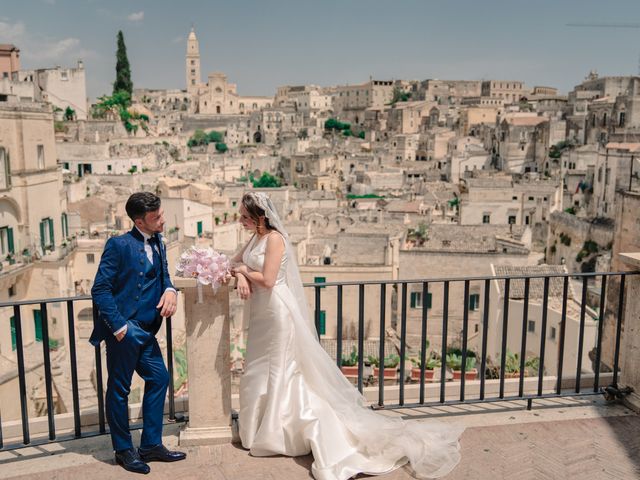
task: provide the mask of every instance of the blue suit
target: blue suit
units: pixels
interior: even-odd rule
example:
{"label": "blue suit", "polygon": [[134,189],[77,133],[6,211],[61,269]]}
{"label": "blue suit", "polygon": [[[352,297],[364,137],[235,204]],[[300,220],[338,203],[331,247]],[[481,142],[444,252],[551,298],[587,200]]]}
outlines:
{"label": "blue suit", "polygon": [[[153,250],[153,263],[149,261],[144,246],[144,238],[135,227],[129,233],[108,239],[104,249],[92,289],[92,297],[99,311],[90,340],[93,345],[97,345],[104,339],[106,346],[108,378],[106,397],[106,412],[111,434],[114,450],[118,451],[133,448],[128,421],[128,400],[133,372],[137,372],[146,383],[143,401],[143,430],[140,448],[146,449],[162,443],[162,425],[164,405],[168,383],[170,379],[155,335],[161,326],[162,319],[156,306],[165,290],[173,287],[169,276],[165,250],[161,241],[157,241]],[[126,325],[127,329],[125,337],[119,342],[113,334]]]}

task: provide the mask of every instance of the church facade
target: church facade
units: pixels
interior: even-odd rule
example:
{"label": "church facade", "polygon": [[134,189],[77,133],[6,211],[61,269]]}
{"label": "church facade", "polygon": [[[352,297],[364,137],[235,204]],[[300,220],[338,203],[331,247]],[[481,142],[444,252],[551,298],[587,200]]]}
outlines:
{"label": "church facade", "polygon": [[208,74],[206,83],[201,82],[201,69],[199,44],[193,27],[188,37],[185,63],[187,91],[192,97],[195,108],[195,113],[206,115],[246,115],[272,106],[274,102],[274,97],[252,96],[238,96],[236,84],[229,83],[225,73],[215,72]]}

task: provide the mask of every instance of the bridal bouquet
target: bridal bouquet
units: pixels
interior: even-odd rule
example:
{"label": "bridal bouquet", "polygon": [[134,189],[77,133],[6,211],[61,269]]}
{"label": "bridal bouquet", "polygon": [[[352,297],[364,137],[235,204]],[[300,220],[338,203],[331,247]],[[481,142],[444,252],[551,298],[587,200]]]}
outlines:
{"label": "bridal bouquet", "polygon": [[230,272],[230,260],[227,256],[216,251],[210,248],[200,248],[192,246],[182,254],[176,267],[176,276],[186,278],[195,278],[197,282],[198,288],[202,285],[211,285],[215,292],[226,280]]}

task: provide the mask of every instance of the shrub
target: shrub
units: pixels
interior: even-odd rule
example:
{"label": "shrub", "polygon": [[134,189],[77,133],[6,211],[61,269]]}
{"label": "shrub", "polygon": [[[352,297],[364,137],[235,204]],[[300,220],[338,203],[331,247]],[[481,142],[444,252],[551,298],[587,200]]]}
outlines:
{"label": "shrub", "polygon": [[354,346],[349,356],[345,357],[346,356],[342,356],[341,363],[342,366],[353,366],[357,365],[358,361],[358,354],[355,346]]}

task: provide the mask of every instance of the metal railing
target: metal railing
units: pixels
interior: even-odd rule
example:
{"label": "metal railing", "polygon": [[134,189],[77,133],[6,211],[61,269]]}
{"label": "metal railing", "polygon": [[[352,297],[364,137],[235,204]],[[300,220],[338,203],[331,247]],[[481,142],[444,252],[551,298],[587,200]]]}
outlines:
{"label": "metal railing", "polygon": [[[617,385],[619,373],[620,340],[625,294],[625,278],[640,272],[588,273],[489,276],[485,277],[443,278],[404,280],[308,283],[304,287],[314,289],[314,312],[317,332],[321,338],[322,289],[336,288],[336,363],[340,368],[343,357],[343,299],[345,287],[358,287],[357,316],[357,338],[358,370],[356,386],[361,393],[366,379],[378,384],[378,401],[372,408],[405,408],[444,404],[454,404],[522,400],[527,400],[527,408],[531,408],[533,399],[566,396],[601,394],[601,371],[603,327],[606,306],[607,278],[619,277],[619,293],[616,304],[609,312],[615,316],[615,339],[613,347],[612,385]],[[386,329],[388,322],[386,311],[388,285],[396,290],[397,316],[395,330],[399,330],[400,343],[397,385],[393,392],[397,396],[398,402],[386,402],[384,368],[379,368],[376,377],[364,378],[365,289],[379,287],[379,362],[382,367],[386,355],[393,352],[385,352]],[[411,387],[414,401],[408,402],[406,398],[408,377],[405,371],[407,356],[408,288],[412,285],[419,285],[422,300],[428,298],[432,285],[442,286],[442,311],[438,318],[430,319],[429,308],[424,304],[419,319],[420,324],[419,385]],[[469,382],[466,378],[466,362],[471,353],[468,347],[469,336],[470,287],[473,281],[483,284],[483,304],[479,311],[481,317],[479,382],[474,382],[475,398],[470,398],[466,395]],[[451,286],[458,283],[462,283],[462,325],[459,334],[462,359],[459,386],[453,395],[456,383],[448,381],[446,359],[449,351]],[[588,283],[600,279],[599,308],[597,312],[597,334],[595,338],[592,387],[584,391],[582,358],[585,351],[585,333]],[[531,285],[535,280],[542,289],[542,295],[535,300],[542,304],[540,342],[535,347],[538,353],[537,385],[526,382],[529,388],[525,389],[525,382],[529,313],[531,303]],[[556,295],[561,288],[561,318],[559,323],[558,356],[554,366],[557,373],[554,378],[545,377],[545,373],[550,287],[551,279],[557,279],[555,285]],[[427,348],[423,348],[436,321],[441,327],[442,344],[438,353],[440,361],[440,376],[434,398],[427,398],[425,374],[427,359]],[[519,367],[516,378],[509,376],[510,387],[517,380],[517,395],[507,395],[505,391],[509,327],[519,320],[522,332],[519,344]],[[567,306],[570,295],[570,281],[572,277],[581,281],[578,338],[566,338]],[[498,385],[491,385],[498,394],[493,396],[487,391],[488,337],[491,333],[500,344]],[[490,331],[491,282],[502,288],[498,300],[501,305],[500,311],[499,331]],[[565,351],[568,341],[577,342],[577,359],[574,377],[566,375],[564,362]],[[522,317],[517,319],[508,311],[513,300],[522,303]],[[520,297],[511,297],[511,288],[516,281],[524,284],[524,294]],[[552,381],[556,384],[550,390],[548,381]]]}
{"label": "metal railing", "polygon": [[[0,303],[0,308],[13,308],[13,317],[15,332],[15,342],[19,387],[20,412],[22,431],[22,442],[14,442],[5,446],[3,435],[2,419],[0,417],[0,450],[11,450],[28,445],[37,445],[50,442],[92,436],[106,433],[105,410],[102,367],[102,344],[95,347],[96,396],[98,415],[98,430],[85,431],[82,427],[80,407],[77,350],[75,328],[74,303],[82,301],[91,301],[94,323],[99,312],[91,296],[75,296],[77,297],[59,298]],[[35,440],[31,439],[26,379],[22,314],[22,307],[33,305],[39,306],[41,314],[41,333],[45,389],[46,393],[46,413],[48,424],[48,439],[39,438]],[[71,382],[73,421],[73,434],[59,435],[56,429],[51,357],[51,348],[47,305],[66,303],[67,311],[68,341],[64,344],[68,347],[68,354]],[[174,391],[172,329],[171,317],[165,318],[167,366],[170,380],[168,387],[168,405],[169,411],[168,420],[172,422],[176,421]],[[132,429],[141,428],[142,425],[131,425]]]}

